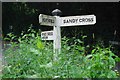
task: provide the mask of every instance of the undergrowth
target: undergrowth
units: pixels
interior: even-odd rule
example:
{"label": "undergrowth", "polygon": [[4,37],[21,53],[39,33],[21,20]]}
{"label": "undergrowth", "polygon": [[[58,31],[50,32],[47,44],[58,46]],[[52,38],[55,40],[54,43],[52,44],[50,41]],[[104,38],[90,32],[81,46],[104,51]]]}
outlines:
{"label": "undergrowth", "polygon": [[[53,51],[53,42],[51,41],[42,41],[39,34],[30,28],[28,31],[29,32],[28,34],[22,33],[21,32],[21,37],[18,38],[12,33],[8,34],[9,38],[5,38],[5,40],[9,40],[11,45],[12,46],[8,48],[3,52],[4,58],[3,73],[2,78],[117,78],[119,75],[118,71],[114,70],[115,65],[117,61],[120,61],[120,58],[111,51],[111,46],[106,48],[98,44],[97,44],[93,46],[91,52],[90,50],[90,54],[87,54],[87,52],[86,48],[89,48],[89,45],[85,46],[84,43],[84,38],[87,36],[82,36],[81,39],[78,39],[72,38],[73,41],[71,43],[69,38],[63,37],[61,41],[62,41],[62,45],[61,52],[62,53],[58,54],[58,60],[56,61],[53,60],[55,52],[54,54]],[[17,38],[17,40],[16,42],[13,41]]]}

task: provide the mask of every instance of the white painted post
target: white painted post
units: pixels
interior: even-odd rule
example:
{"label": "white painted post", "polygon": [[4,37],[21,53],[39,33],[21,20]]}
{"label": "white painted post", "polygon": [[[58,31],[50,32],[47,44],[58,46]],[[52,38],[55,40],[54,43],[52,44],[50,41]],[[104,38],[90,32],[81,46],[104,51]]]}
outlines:
{"label": "white painted post", "polygon": [[54,51],[53,49],[54,55],[54,61],[56,61],[60,58],[58,58],[58,54],[60,54],[61,50],[61,35],[60,22],[61,21],[59,16],[61,13],[61,11],[57,9],[55,9],[55,11],[54,9],[52,13],[56,18],[54,29],[54,34],[55,36],[53,45]]}
{"label": "white painted post", "polygon": [[58,58],[58,54],[60,54],[61,50],[61,30],[59,24],[59,20],[60,22],[59,17],[60,16],[56,16],[56,26],[54,26],[54,35],[55,35],[53,47],[54,49],[54,60],[56,61]]}

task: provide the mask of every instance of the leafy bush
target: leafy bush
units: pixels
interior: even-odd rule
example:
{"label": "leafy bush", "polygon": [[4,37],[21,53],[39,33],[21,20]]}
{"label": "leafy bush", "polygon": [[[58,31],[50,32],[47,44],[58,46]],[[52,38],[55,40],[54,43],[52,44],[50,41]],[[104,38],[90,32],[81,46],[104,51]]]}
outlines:
{"label": "leafy bush", "polygon": [[[18,42],[13,42],[13,40],[17,37],[12,34],[8,34],[10,38],[5,38],[8,39],[11,41],[11,47],[4,51],[4,57],[6,62],[4,65],[3,73],[2,77],[5,78],[117,78],[118,76],[118,71],[117,73],[114,69],[116,61],[120,61],[119,57],[114,54],[110,49],[110,47],[106,48],[99,45],[93,46],[93,48],[90,53],[92,54],[86,54],[86,47],[90,47],[89,46],[85,46],[83,41],[86,36],[82,36],[82,39],[77,39],[73,38],[71,39],[65,38],[67,37],[62,38],[62,49],[60,54],[58,54],[58,61],[54,61],[53,44],[52,42],[48,41],[42,41],[39,36],[38,33],[31,29],[28,30],[29,34],[27,34],[21,33],[21,37],[18,38]],[[72,39],[72,43],[70,42]]]}

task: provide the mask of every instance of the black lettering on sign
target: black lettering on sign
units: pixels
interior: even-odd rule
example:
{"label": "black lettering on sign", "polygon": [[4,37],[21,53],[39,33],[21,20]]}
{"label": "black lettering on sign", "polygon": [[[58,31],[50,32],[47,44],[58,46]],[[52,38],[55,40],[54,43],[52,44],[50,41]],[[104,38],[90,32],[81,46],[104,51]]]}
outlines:
{"label": "black lettering on sign", "polygon": [[51,23],[51,20],[50,19],[46,19],[49,21],[46,21]]}
{"label": "black lettering on sign", "polygon": [[48,19],[49,24],[50,23],[52,23],[54,22],[50,19]]}
{"label": "black lettering on sign", "polygon": [[45,18],[42,18],[42,21],[48,23],[54,23],[54,20]]}
{"label": "black lettering on sign", "polygon": [[83,22],[84,20],[83,19],[79,19],[79,22]]}
{"label": "black lettering on sign", "polygon": [[63,23],[77,23],[78,19],[65,19],[67,20],[63,20]]}
{"label": "black lettering on sign", "polygon": [[41,19],[43,20],[41,21],[46,22],[46,19],[44,18]]}
{"label": "black lettering on sign", "polygon": [[89,18],[88,21],[89,22],[93,22],[93,18]]}
{"label": "black lettering on sign", "polygon": [[79,19],[79,22],[93,22],[93,18],[81,18],[83,19]]}
{"label": "black lettering on sign", "polygon": [[51,19],[51,23],[54,23],[54,20]]}
{"label": "black lettering on sign", "polygon": [[63,23],[66,23],[66,20],[63,20]]}
{"label": "black lettering on sign", "polygon": [[53,34],[53,32],[49,32],[48,35],[48,36],[52,36]]}
{"label": "black lettering on sign", "polygon": [[40,35],[45,36],[46,36],[46,33],[43,33]]}
{"label": "black lettering on sign", "polygon": [[43,39],[48,39],[48,36],[44,36],[44,37],[41,38]]}

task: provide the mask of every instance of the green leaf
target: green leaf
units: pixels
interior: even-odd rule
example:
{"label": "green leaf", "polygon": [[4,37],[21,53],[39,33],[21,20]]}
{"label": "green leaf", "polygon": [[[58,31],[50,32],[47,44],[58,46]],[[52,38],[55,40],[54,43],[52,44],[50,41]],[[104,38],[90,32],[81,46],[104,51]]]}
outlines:
{"label": "green leaf", "polygon": [[117,78],[117,76],[115,72],[111,70],[112,71],[108,72],[107,78]]}
{"label": "green leaf", "polygon": [[84,42],[79,39],[76,40],[80,43],[82,43]]}
{"label": "green leaf", "polygon": [[39,40],[38,40],[36,45],[38,45],[36,46],[40,49],[43,49],[44,47],[43,43]]}
{"label": "green leaf", "polygon": [[4,40],[12,40],[9,38],[4,38]]}
{"label": "green leaf", "polygon": [[93,49],[91,53],[93,53],[91,54],[95,53],[96,49]]}
{"label": "green leaf", "polygon": [[109,51],[109,53],[111,57],[115,56],[114,52],[113,54],[112,51]]}
{"label": "green leaf", "polygon": [[77,46],[77,49],[81,51],[84,51],[84,47],[82,46]]}
{"label": "green leaf", "polygon": [[110,69],[114,67],[115,65],[115,60],[111,57],[109,57],[109,67]]}
{"label": "green leaf", "polygon": [[88,36],[82,36],[82,39],[86,38]]}
{"label": "green leaf", "polygon": [[70,50],[70,47],[68,45],[67,50]]}
{"label": "green leaf", "polygon": [[115,61],[120,62],[120,58],[118,56],[117,58],[116,56]]}
{"label": "green leaf", "polygon": [[86,58],[88,59],[92,57],[94,55],[91,54],[89,55],[87,55]]}
{"label": "green leaf", "polygon": [[35,37],[35,35],[36,34],[32,33],[32,37]]}

